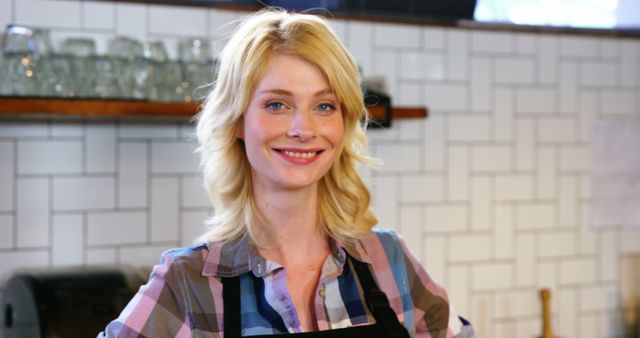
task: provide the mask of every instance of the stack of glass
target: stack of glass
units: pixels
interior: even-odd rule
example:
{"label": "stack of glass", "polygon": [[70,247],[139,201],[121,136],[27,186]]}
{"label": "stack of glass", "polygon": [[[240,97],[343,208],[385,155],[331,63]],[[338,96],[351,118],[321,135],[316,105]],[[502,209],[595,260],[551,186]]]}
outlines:
{"label": "stack of glass", "polygon": [[206,88],[214,81],[216,64],[208,40],[200,38],[185,38],[178,42],[178,60],[169,59],[164,43],[160,41],[150,41],[142,42],[129,37],[117,36],[111,39],[108,44],[108,52],[103,55],[96,54],[96,43],[92,38],[74,37],[63,40],[56,51],[52,46],[49,31],[45,29],[14,25],[9,25],[0,40],[2,51],[0,58],[0,96],[26,96],[80,98],[129,99],[174,102],[193,102],[204,98],[207,92]]}

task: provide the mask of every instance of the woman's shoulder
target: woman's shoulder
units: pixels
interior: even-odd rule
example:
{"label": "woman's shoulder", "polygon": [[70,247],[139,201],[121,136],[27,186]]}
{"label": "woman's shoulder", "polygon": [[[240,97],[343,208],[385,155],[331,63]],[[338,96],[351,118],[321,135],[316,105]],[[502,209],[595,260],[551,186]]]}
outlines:
{"label": "woman's shoulder", "polygon": [[163,252],[161,256],[164,257],[169,258],[174,261],[189,261],[201,259],[203,251],[208,251],[208,245],[204,244],[188,247],[182,247],[172,248],[167,250]]}
{"label": "woman's shoulder", "polygon": [[154,272],[173,275],[175,272],[180,271],[180,274],[188,273],[192,273],[196,276],[198,276],[202,270],[208,253],[208,248],[206,244],[189,247],[182,247],[169,249],[163,252],[161,255],[159,264],[154,268]]}
{"label": "woman's shoulder", "polygon": [[360,242],[364,249],[369,255],[383,250],[388,255],[404,250],[403,240],[399,234],[395,230],[379,227],[374,227],[368,235],[363,238]]}
{"label": "woman's shoulder", "polygon": [[109,324],[103,333],[99,334],[98,337],[148,337],[157,336],[159,326],[163,329],[167,336],[176,336],[193,322],[189,314],[193,312],[191,300],[195,291],[203,288],[188,287],[193,284],[199,284],[207,281],[202,279],[201,272],[207,249],[205,245],[184,248],[175,248],[164,251],[161,255],[159,264],[154,266],[146,284],[141,286],[136,294],[121,313],[119,317]]}
{"label": "woman's shoulder", "polygon": [[360,240],[355,250],[360,258],[364,261],[373,265],[374,269],[385,267],[393,267],[400,268],[406,264],[408,252],[405,244],[400,235],[393,230],[386,228],[377,227],[372,229],[370,233]]}
{"label": "woman's shoulder", "polygon": [[376,227],[372,229],[371,234],[372,235],[376,237],[381,241],[389,241],[392,243],[398,243],[400,237],[396,231],[392,229],[381,227]]}

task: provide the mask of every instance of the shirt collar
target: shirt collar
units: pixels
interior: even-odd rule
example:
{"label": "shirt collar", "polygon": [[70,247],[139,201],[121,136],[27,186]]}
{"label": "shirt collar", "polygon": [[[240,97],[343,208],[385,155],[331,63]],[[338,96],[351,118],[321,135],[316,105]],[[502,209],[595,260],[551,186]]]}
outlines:
{"label": "shirt collar", "polygon": [[[234,277],[250,271],[257,277],[263,277],[282,267],[277,263],[268,260],[262,257],[253,243],[248,236],[243,236],[242,238],[230,241],[210,242],[208,245],[208,251],[201,274],[206,277]],[[365,248],[359,239],[350,243],[341,243],[335,240],[331,240],[332,255],[336,263],[340,266],[344,266],[347,258],[347,254],[355,259],[366,263],[370,263],[370,258]]]}

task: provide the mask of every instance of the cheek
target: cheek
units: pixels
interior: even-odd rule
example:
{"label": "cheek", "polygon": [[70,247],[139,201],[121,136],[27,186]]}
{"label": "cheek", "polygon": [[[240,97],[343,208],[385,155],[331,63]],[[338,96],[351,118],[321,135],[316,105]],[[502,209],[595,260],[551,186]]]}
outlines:
{"label": "cheek", "polygon": [[341,117],[336,119],[333,123],[327,125],[327,137],[333,145],[333,146],[338,147],[342,143],[344,136],[344,125]]}
{"label": "cheek", "polygon": [[253,115],[246,119],[243,130],[244,138],[245,142],[256,149],[267,146],[269,142],[278,137],[278,124],[271,119]]}

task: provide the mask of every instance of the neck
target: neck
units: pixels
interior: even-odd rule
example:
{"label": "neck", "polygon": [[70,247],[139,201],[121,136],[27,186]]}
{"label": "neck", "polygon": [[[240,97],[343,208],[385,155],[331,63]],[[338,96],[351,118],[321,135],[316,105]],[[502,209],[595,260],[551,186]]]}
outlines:
{"label": "neck", "polygon": [[260,251],[265,257],[273,259],[285,265],[296,257],[306,257],[311,250],[318,250],[322,252],[328,250],[328,242],[319,220],[317,207],[318,199],[317,184],[303,189],[293,190],[283,190],[261,189],[258,185],[254,186],[254,195],[257,206],[264,218],[263,222],[257,221],[253,226],[254,235]]}

